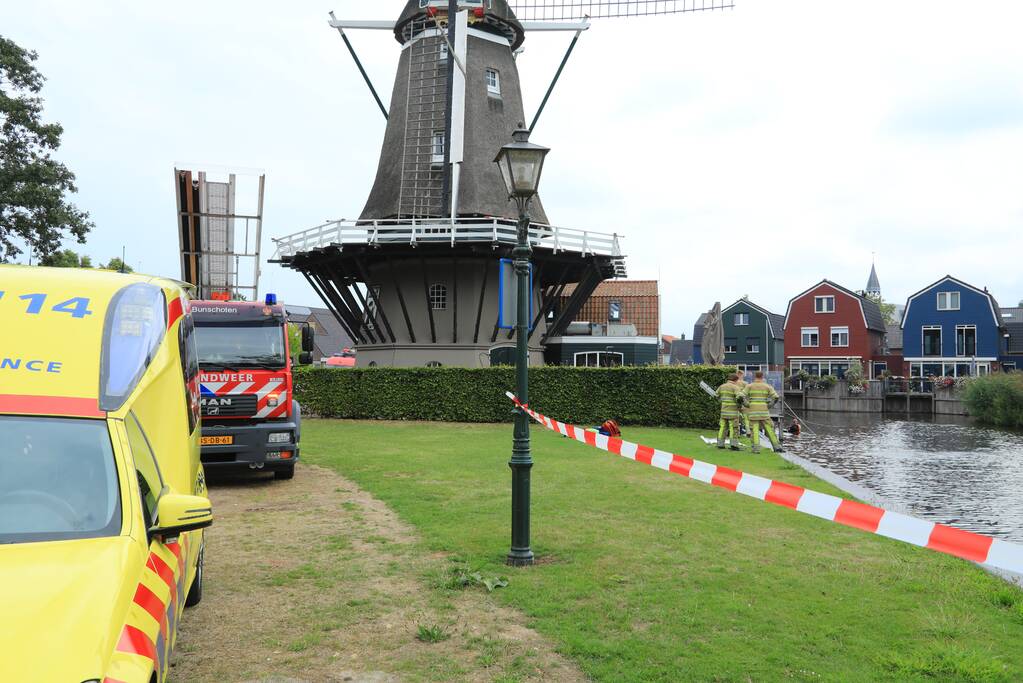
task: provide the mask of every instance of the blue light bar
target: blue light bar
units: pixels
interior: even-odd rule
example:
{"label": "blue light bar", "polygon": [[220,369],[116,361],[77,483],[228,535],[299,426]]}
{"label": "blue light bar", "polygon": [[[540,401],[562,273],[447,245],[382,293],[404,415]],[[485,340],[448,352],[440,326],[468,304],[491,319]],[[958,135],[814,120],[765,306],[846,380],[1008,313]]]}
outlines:
{"label": "blue light bar", "polygon": [[267,293],[265,297],[265,305],[271,306],[277,304],[277,295],[273,293]]}

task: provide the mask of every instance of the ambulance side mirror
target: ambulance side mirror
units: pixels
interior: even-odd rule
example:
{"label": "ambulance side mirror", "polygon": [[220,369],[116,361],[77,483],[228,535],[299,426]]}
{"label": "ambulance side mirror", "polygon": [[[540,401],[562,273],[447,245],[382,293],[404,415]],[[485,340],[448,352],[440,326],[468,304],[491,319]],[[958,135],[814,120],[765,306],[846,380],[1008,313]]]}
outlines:
{"label": "ambulance side mirror", "polygon": [[177,537],[182,533],[211,526],[213,522],[211,502],[207,498],[181,494],[167,493],[159,499],[157,506],[157,524],[148,530],[150,538],[156,536],[163,537],[165,543]]}
{"label": "ambulance side mirror", "polygon": [[314,330],[307,324],[302,327],[301,338],[301,351],[311,353],[314,349]]}

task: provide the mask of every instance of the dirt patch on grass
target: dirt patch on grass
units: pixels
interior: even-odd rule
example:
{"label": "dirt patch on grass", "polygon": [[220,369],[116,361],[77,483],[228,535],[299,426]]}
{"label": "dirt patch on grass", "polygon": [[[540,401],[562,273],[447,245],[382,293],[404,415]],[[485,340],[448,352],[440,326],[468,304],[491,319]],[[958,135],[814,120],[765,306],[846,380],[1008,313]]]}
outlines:
{"label": "dirt patch on grass", "polygon": [[311,682],[355,681],[378,682],[429,680],[500,681],[533,680],[582,681],[586,678],[553,648],[551,643],[529,628],[522,613],[497,605],[481,586],[455,590],[446,583],[454,565],[445,555],[423,551],[413,528],[401,522],[387,506],[331,470],[301,465],[293,481],[278,482],[263,476],[242,476],[210,482],[216,522],[207,534],[206,571],[203,602],[183,617],[170,680],[177,683],[208,681]]}

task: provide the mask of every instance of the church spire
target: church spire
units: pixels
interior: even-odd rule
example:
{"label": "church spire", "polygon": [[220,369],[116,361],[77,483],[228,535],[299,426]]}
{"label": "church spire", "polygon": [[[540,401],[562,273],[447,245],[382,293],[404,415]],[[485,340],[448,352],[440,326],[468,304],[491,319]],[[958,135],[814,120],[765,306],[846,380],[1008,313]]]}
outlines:
{"label": "church spire", "polygon": [[872,263],[871,270],[865,292],[869,295],[880,297],[881,295],[881,290],[879,280],[876,271],[876,266]]}

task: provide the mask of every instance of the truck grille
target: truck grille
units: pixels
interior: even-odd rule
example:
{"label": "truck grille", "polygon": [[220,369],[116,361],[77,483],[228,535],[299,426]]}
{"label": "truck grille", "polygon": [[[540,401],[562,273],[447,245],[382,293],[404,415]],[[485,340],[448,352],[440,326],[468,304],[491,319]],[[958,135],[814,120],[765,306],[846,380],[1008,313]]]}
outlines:
{"label": "truck grille", "polygon": [[232,395],[209,397],[203,397],[201,401],[202,415],[206,417],[251,417],[257,412],[257,397],[252,394],[238,394]]}

